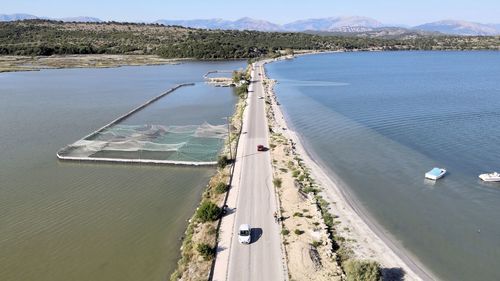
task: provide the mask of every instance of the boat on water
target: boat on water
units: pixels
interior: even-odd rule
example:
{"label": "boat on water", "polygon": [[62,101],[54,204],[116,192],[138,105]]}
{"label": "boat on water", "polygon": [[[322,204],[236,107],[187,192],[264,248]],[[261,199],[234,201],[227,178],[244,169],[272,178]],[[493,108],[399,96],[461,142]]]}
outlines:
{"label": "boat on water", "polygon": [[491,173],[481,174],[480,173],[479,178],[482,180],[488,182],[500,182],[500,173],[496,172]]}
{"label": "boat on water", "polygon": [[425,174],[425,178],[433,180],[436,180],[444,176],[446,172],[446,170],[441,168],[436,168],[436,167],[434,168]]}

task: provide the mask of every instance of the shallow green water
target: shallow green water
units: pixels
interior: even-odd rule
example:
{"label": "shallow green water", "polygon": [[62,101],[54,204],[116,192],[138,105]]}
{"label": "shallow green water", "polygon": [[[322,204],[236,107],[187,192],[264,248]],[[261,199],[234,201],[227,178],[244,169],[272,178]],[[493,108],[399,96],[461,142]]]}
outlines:
{"label": "shallow green water", "polygon": [[[174,66],[128,67],[109,69],[78,69],[0,74],[0,281],[36,280],[47,281],[70,280],[165,280],[175,267],[180,247],[179,239],[185,229],[186,221],[193,213],[203,189],[213,172],[213,168],[103,164],[84,164],[58,161],[55,155],[58,149],[77,140],[141,103],[178,83],[197,82],[198,95],[204,91],[212,95],[213,88],[205,88],[201,82],[203,73],[215,69],[236,69],[244,66],[242,62],[213,63],[194,62]],[[184,107],[172,106],[171,110],[183,111],[177,116],[189,124],[220,119],[219,114],[231,113],[235,99],[231,89],[217,89],[225,105],[213,106],[212,110],[203,110],[203,98],[191,103],[191,108],[199,108],[203,113],[196,117],[194,110],[188,118]],[[145,110],[140,118],[149,119]],[[182,101],[182,95],[174,98]]]}

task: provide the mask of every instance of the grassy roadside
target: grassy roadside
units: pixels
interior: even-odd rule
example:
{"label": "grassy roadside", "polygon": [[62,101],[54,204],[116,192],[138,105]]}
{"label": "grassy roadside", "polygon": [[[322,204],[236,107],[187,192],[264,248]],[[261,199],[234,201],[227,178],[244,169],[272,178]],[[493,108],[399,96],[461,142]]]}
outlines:
{"label": "grassy roadside", "polygon": [[210,272],[214,256],[217,239],[218,223],[222,213],[222,207],[226,199],[229,190],[230,178],[232,171],[230,148],[233,154],[236,150],[242,125],[243,112],[246,106],[247,85],[246,80],[247,75],[241,77],[242,81],[236,89],[240,99],[235,107],[235,112],[230,120],[230,129],[231,133],[227,140],[224,148],[219,159],[216,173],[210,180],[203,194],[200,204],[195,213],[189,221],[183,240],[181,248],[181,257],[178,263],[177,268],[170,276],[171,281],[181,280],[185,281],[192,280],[207,280]]}
{"label": "grassy roadside", "polygon": [[381,277],[380,265],[374,261],[361,260],[354,258],[353,251],[349,239],[339,235],[339,222],[336,215],[332,214],[327,201],[322,196],[322,188],[312,177],[309,169],[296,151],[295,144],[284,135],[285,131],[276,120],[274,110],[279,105],[272,91],[275,81],[265,78],[266,107],[270,133],[270,144],[274,177],[274,183],[281,203],[283,222],[282,238],[285,244],[290,280],[339,280],[378,281]]}

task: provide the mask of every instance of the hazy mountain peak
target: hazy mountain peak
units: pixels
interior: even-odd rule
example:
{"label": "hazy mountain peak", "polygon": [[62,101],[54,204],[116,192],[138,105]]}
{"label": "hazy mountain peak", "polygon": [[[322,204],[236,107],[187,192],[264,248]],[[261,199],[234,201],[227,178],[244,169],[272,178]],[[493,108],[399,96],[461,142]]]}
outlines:
{"label": "hazy mountain peak", "polygon": [[234,21],[231,26],[230,24],[230,29],[243,30],[249,30],[270,31],[279,31],[283,29],[280,25],[272,23],[268,21],[250,18],[251,17],[244,17]]}
{"label": "hazy mountain peak", "polygon": [[68,17],[59,19],[59,20],[67,22],[102,22],[102,20],[98,18],[93,17],[79,16],[77,17]]}
{"label": "hazy mountain peak", "polygon": [[24,20],[39,19],[58,20],[68,22],[101,22],[103,21],[99,19],[94,17],[89,17],[81,16],[75,17],[57,18],[39,17],[34,15],[28,14],[19,13],[17,14],[9,14],[11,15],[4,14],[0,14],[0,21],[13,21]]}
{"label": "hazy mountain peak", "polygon": [[428,23],[414,27],[416,29],[428,31],[434,31],[443,33],[447,34],[462,35],[500,35],[500,30],[495,25],[489,24],[483,24],[479,23],[460,20],[444,20]]}
{"label": "hazy mountain peak", "polygon": [[34,19],[38,19],[38,17],[30,14],[17,13],[15,14],[0,14],[0,21],[14,21],[21,20]]}
{"label": "hazy mountain peak", "polygon": [[258,20],[248,17],[244,17],[233,21],[218,19],[206,19],[184,20],[159,20],[155,22],[166,25],[178,25],[187,27],[209,29],[217,29],[240,30],[248,30],[271,31],[277,31],[281,30],[281,26],[264,20]]}
{"label": "hazy mountain peak", "polygon": [[260,21],[249,17],[243,17],[237,20],[235,21]]}
{"label": "hazy mountain peak", "polygon": [[374,19],[366,17],[352,16],[344,16],[340,17],[316,18],[301,20],[290,23],[283,26],[286,30],[297,31],[303,31],[307,30],[314,31],[336,31],[340,29],[347,28],[359,28],[361,27],[367,29],[382,27],[383,25],[382,23]]}

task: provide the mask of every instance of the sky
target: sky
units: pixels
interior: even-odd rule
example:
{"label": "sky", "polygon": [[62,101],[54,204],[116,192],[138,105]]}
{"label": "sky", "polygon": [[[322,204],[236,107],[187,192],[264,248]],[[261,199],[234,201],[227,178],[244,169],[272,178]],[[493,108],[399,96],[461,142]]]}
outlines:
{"label": "sky", "polygon": [[472,21],[486,23],[500,23],[500,0],[378,0],[251,0],[247,1],[229,0],[120,0],[79,0],[75,1],[51,0],[0,0],[0,14],[25,13],[41,16],[56,18],[62,17],[85,16],[97,17],[103,20],[128,21],[142,21],[149,22],[161,19],[193,19],[220,18],[233,20],[243,17],[267,20],[275,23],[282,24],[302,19],[313,18],[345,16],[365,16],[374,18],[386,24],[394,24],[415,25],[445,19],[452,19]]}

